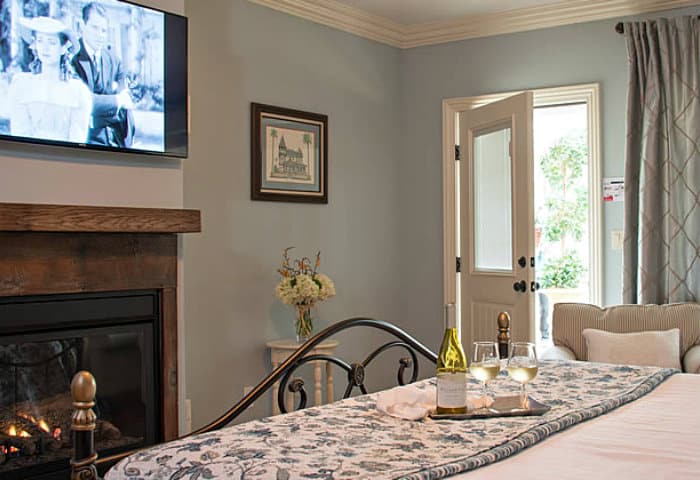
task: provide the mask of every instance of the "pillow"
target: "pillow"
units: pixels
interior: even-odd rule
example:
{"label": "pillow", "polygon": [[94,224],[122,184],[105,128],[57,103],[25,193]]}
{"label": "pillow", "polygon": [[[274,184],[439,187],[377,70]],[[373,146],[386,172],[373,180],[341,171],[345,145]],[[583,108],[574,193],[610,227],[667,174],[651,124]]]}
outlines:
{"label": "pillow", "polygon": [[582,331],[587,347],[587,360],[593,362],[645,366],[655,366],[680,369],[680,330],[676,328],[665,331],[647,331],[631,333],[616,333],[589,328]]}

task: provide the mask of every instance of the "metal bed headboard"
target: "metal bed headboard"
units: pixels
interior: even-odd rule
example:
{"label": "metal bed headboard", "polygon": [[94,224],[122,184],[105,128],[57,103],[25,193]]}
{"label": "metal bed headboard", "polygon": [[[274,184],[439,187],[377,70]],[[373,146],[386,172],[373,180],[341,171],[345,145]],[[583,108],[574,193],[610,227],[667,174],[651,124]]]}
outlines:
{"label": "metal bed headboard", "polygon": [[[418,354],[435,365],[437,361],[437,354],[402,329],[388,322],[369,318],[357,317],[334,323],[317,334],[302,345],[246,395],[217,419],[181,438],[221,429],[234,420],[278,381],[280,385],[277,401],[281,412],[287,413],[284,397],[285,390],[299,394],[298,408],[305,408],[307,397],[303,380],[292,376],[302,366],[310,362],[322,360],[332,363],[346,372],[348,382],[342,398],[348,398],[357,387],[361,393],[366,394],[365,379],[366,368],[383,353],[392,349],[403,349],[407,356],[400,357],[396,379],[399,385],[415,382],[419,375]],[[76,373],[71,386],[75,411],[72,418],[73,440],[73,456],[71,460],[71,480],[98,480],[98,469],[105,470],[118,461],[136,452],[130,451],[98,459],[94,444],[94,432],[97,419],[92,408],[95,403],[96,383],[94,377],[86,371]],[[326,355],[306,355],[319,344],[342,331],[358,327],[366,327],[386,332],[396,338],[383,344],[369,354],[364,360],[357,362],[348,362],[336,356]],[[508,324],[499,315],[499,348],[507,347],[510,338]],[[411,373],[408,381],[404,378],[409,368]]]}

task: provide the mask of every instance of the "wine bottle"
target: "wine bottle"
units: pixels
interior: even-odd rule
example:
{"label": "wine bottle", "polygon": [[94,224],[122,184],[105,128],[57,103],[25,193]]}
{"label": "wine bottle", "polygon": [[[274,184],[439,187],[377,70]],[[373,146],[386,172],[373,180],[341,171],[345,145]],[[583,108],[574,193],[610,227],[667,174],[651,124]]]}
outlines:
{"label": "wine bottle", "polygon": [[437,361],[437,414],[462,414],[467,412],[467,360],[456,327],[455,304],[446,304],[445,309],[445,331]]}

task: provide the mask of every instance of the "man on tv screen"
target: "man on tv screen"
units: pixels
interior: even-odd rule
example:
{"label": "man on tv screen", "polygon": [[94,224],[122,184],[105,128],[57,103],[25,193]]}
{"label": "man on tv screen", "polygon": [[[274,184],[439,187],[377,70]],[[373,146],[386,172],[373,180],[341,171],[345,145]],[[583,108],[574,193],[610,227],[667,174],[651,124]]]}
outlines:
{"label": "man on tv screen", "polygon": [[80,49],[72,61],[77,74],[93,93],[93,102],[92,125],[89,131],[88,143],[93,144],[127,148],[132,146],[134,130],[133,103],[127,86],[126,75],[121,62],[112,51],[107,43],[109,28],[109,22],[106,9],[98,3],[92,2],[86,4],[81,11],[84,24],[83,35],[80,41]]}

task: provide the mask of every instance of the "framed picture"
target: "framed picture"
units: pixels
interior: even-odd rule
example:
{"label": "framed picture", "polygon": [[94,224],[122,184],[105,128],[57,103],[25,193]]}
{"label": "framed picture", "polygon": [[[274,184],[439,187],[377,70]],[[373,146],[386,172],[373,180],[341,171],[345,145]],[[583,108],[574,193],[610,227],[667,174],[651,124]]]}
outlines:
{"label": "framed picture", "polygon": [[327,116],[323,115],[255,103],[251,103],[251,199],[256,200],[317,203],[328,204],[327,177]]}

